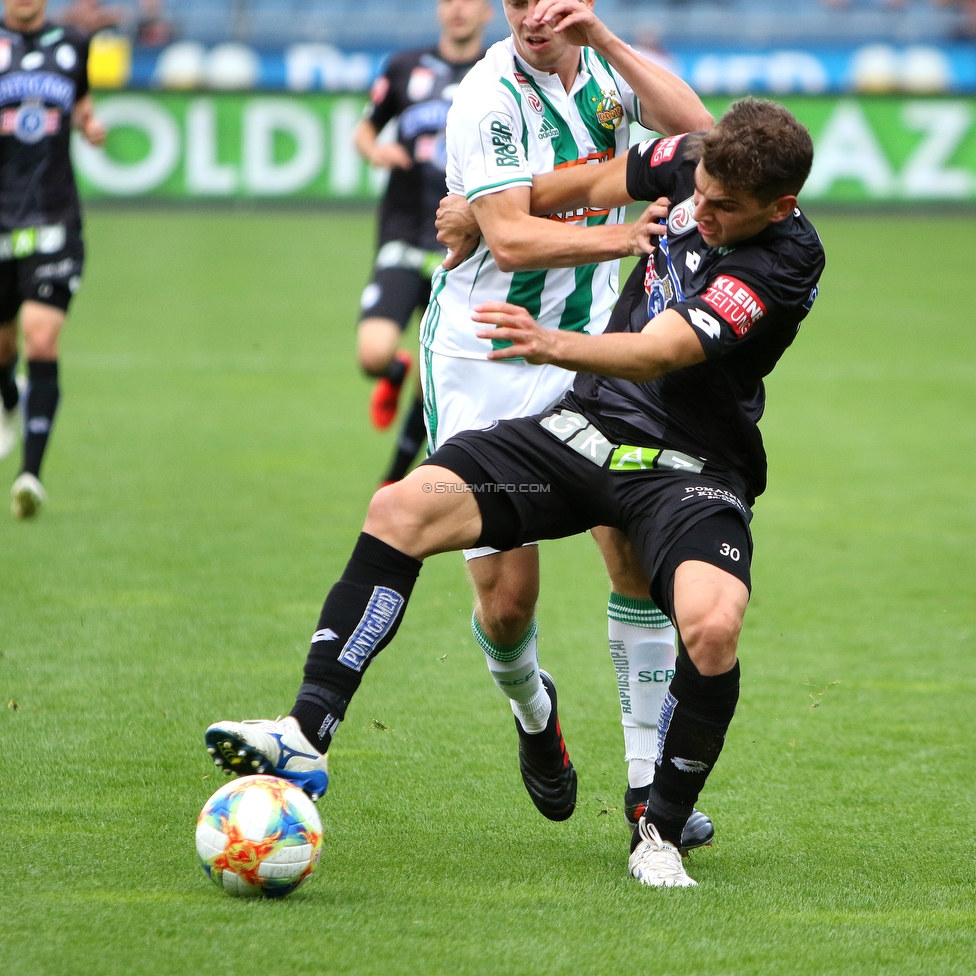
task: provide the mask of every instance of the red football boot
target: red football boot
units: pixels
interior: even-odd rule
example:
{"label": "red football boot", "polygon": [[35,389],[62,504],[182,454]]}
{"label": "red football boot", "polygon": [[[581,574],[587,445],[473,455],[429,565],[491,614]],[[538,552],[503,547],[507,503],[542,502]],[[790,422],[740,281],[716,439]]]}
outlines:
{"label": "red football boot", "polygon": [[401,350],[396,352],[396,359],[404,364],[405,368],[401,383],[396,385],[384,377],[379,380],[373,390],[370,399],[370,418],[373,425],[378,429],[383,430],[390,426],[395,418],[403,382],[412,365],[412,358],[409,353]]}

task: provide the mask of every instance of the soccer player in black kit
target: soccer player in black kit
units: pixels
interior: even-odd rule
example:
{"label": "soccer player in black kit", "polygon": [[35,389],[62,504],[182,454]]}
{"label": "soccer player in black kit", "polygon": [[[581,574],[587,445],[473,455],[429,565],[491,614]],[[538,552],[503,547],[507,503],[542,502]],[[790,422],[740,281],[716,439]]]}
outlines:
{"label": "soccer player in black kit", "polygon": [[[403,383],[412,361],[408,353],[397,349],[401,333],[407,327],[415,309],[424,310],[429,302],[431,275],[445,255],[437,241],[434,221],[440,199],[445,195],[446,120],[456,86],[483,54],[483,32],[493,13],[490,0],[439,0],[437,12],[442,32],[437,46],[395,54],[371,91],[372,107],[354,133],[354,142],[361,155],[373,166],[390,169],[389,183],[380,208],[377,252],[372,279],[362,294],[357,346],[360,364],[367,375],[379,378],[371,396],[370,415],[374,426],[385,430],[395,417]],[[418,395],[404,421],[392,463],[383,479],[383,484],[401,479],[427,440],[422,401]],[[397,141],[385,143],[376,141],[379,134],[392,119],[397,119]]]}
{"label": "soccer player in black kit", "polygon": [[[654,252],[629,278],[605,334],[595,336],[540,328],[525,309],[505,303],[484,303],[475,317],[487,326],[479,335],[513,344],[490,355],[559,365],[579,373],[571,392],[548,412],[457,434],[403,481],[375,493],[362,533],[342,577],[325,601],[292,714],[281,720],[214,724],[204,737],[215,762],[231,772],[274,771],[319,796],[326,789],[328,746],[369,663],[394,636],[425,557],[474,544],[506,550],[527,541],[571,535],[598,525],[614,526],[627,534],[651,583],[650,595],[677,627],[680,653],[659,723],[659,751],[646,808],[633,834],[628,870],[643,884],[658,887],[692,887],[678,848],[684,826],[720,753],[740,694],[737,643],[751,588],[751,507],[766,485],[766,460],[758,425],[765,403],[763,380],[793,341],[817,294],[825,257],[819,237],[796,203],[814,158],[811,137],[786,109],[771,102],[746,99],[736,103],[710,132],[650,140],[610,163],[546,174],[533,180],[532,210],[543,213],[667,198],[667,232]],[[519,733],[523,781],[534,798],[575,789],[575,776],[560,729],[553,687],[549,726],[536,736]]]}
{"label": "soccer player in black kit", "polygon": [[[0,29],[0,399],[0,457],[12,450],[21,415],[23,419],[23,465],[11,489],[11,509],[16,518],[31,518],[47,498],[38,476],[59,401],[58,338],[72,297],[80,283],[84,261],[80,208],[69,154],[70,130],[77,127],[92,145],[102,145],[106,131],[94,117],[87,76],[88,39],[75,28],[52,25],[45,18],[46,0],[3,0],[3,23]],[[16,380],[18,312],[27,361],[27,385],[22,393]]]}

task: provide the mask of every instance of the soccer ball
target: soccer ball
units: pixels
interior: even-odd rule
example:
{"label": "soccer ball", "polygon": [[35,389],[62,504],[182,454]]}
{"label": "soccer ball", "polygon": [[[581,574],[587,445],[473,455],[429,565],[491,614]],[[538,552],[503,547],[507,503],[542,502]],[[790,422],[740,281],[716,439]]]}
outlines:
{"label": "soccer ball", "polygon": [[311,874],[321,855],[322,825],[314,804],[303,791],[286,780],[274,776],[251,775],[227,783],[211,796],[201,811],[196,828],[196,848],[204,870],[214,883],[230,895],[238,897],[260,896],[283,897],[296,889]]}

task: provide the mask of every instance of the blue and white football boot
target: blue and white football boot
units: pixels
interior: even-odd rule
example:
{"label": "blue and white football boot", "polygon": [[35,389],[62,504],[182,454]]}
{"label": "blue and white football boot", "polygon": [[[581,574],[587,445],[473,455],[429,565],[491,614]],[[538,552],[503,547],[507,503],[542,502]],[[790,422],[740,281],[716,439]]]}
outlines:
{"label": "blue and white football boot", "polygon": [[326,791],[329,782],[327,756],[320,753],[310,744],[293,717],[288,716],[274,720],[245,720],[241,722],[219,722],[212,725],[205,732],[206,747],[215,764],[228,775],[244,776],[257,774],[274,775],[290,781],[305,791],[316,802]]}

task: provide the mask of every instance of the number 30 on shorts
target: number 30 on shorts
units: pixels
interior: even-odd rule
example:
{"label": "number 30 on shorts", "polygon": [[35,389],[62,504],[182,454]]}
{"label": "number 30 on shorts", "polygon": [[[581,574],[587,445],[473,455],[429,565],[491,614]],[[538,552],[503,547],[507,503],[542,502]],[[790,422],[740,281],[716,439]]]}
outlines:
{"label": "number 30 on shorts", "polygon": [[735,547],[731,547],[727,542],[720,545],[720,554],[730,558],[737,563],[740,559],[741,554],[739,549]]}

